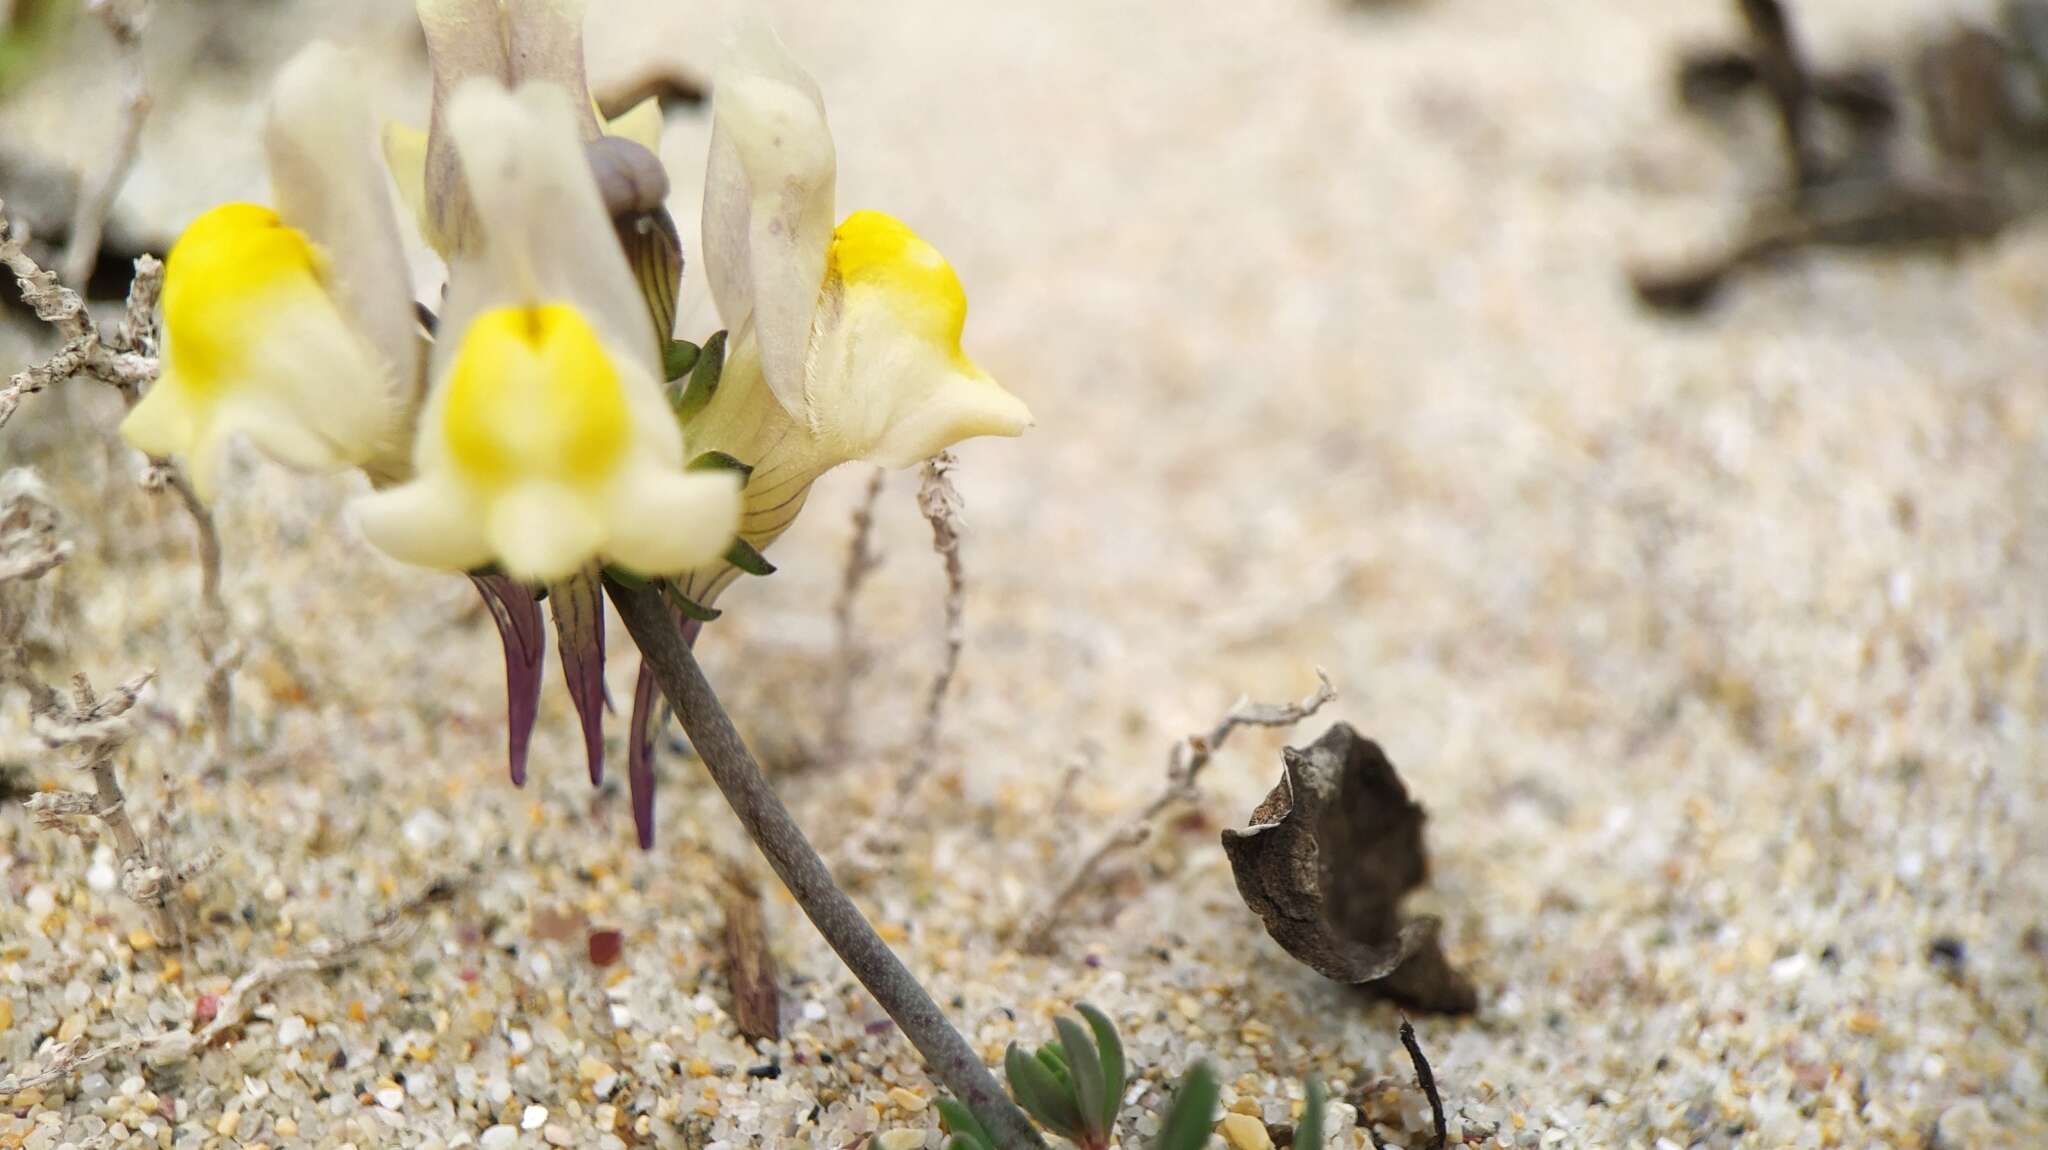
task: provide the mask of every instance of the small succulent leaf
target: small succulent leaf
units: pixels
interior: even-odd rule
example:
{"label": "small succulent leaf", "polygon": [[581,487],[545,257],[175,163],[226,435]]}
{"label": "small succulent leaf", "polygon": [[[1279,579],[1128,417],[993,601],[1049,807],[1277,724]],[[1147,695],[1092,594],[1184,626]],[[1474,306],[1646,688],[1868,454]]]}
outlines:
{"label": "small succulent leaf", "polygon": [[524,786],[529,745],[538,710],[545,645],[544,626],[540,608],[531,590],[504,574],[471,574],[470,578],[488,608],[501,636],[506,667],[509,774],[515,786]]}
{"label": "small succulent leaf", "polygon": [[1079,1003],[1075,1009],[1085,1018],[1093,1032],[1098,1049],[1101,1065],[1105,1104],[1102,1114],[1102,1129],[1112,1128],[1119,1111],[1126,1082],[1125,1056],[1120,1036],[1109,1018],[1098,1009],[1087,1003]]}
{"label": "small succulent leaf", "polygon": [[706,341],[691,369],[688,381],[673,408],[679,421],[688,422],[710,404],[722,379],[728,334],[721,330]]}
{"label": "small succulent leaf", "polygon": [[643,661],[636,681],[628,737],[628,782],[637,839],[641,849],[647,850],[653,847],[654,809],[654,777],[653,762],[654,744],[664,720],[662,698],[651,668]]}
{"label": "small succulent leaf", "polygon": [[731,471],[738,474],[743,484],[750,478],[753,470],[752,466],[727,453],[720,451],[709,451],[696,456],[686,466],[686,470],[695,471]]}
{"label": "small succulent leaf", "polygon": [[963,1103],[951,1098],[942,1098],[937,1104],[941,1119],[941,1129],[952,1136],[946,1146],[960,1150],[994,1150],[993,1140],[968,1108]]}
{"label": "small succulent leaf", "polygon": [[560,658],[568,691],[579,717],[584,737],[588,771],[593,786],[602,784],[604,761],[602,718],[606,703],[604,678],[605,636],[603,597],[599,578],[587,571],[550,587]]}
{"label": "small succulent leaf", "polygon": [[1154,1146],[1156,1150],[1201,1150],[1208,1143],[1215,1121],[1219,1090],[1214,1074],[1206,1063],[1200,1063],[1188,1071],[1177,1090],[1168,1110]]}
{"label": "small succulent leaf", "polygon": [[1323,1142],[1323,1120],[1327,1102],[1327,1092],[1320,1078],[1311,1076],[1306,1085],[1306,1102],[1301,1118],[1295,1127],[1294,1146],[1299,1150],[1320,1150]]}
{"label": "small succulent leaf", "polygon": [[774,574],[777,569],[752,545],[742,539],[736,538],[726,554],[726,561],[745,573],[756,576],[766,576]]}
{"label": "small succulent leaf", "polygon": [[1102,1067],[1099,1055],[1089,1034],[1082,1025],[1068,1018],[1055,1018],[1055,1024],[1070,1072],[1070,1088],[1082,1115],[1084,1129],[1099,1136],[1106,1133],[1107,1127],[1102,1118],[1105,1110]]}
{"label": "small succulent leaf", "polygon": [[1064,1090],[1071,1093],[1073,1088],[1071,1071],[1064,1054],[1056,1045],[1048,1044],[1037,1049],[1036,1057],[1051,1073]]}
{"label": "small succulent leaf", "polygon": [[1040,1059],[1025,1053],[1023,1049],[1012,1043],[1005,1055],[1005,1069],[1017,1102],[1044,1126],[1061,1136],[1078,1142],[1081,1134],[1080,1113],[1071,1093],[1055,1077]]}
{"label": "small succulent leaf", "polygon": [[681,380],[690,373],[702,354],[699,346],[687,340],[671,339],[663,350],[664,377],[671,383]]}

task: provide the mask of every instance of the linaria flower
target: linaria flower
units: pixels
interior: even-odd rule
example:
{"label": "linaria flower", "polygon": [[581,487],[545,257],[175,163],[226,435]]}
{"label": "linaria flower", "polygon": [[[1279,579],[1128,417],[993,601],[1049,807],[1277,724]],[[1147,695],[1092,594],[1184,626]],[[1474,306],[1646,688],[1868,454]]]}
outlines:
{"label": "linaria flower", "polygon": [[297,56],[281,74],[274,89],[265,142],[277,207],[233,202],[208,211],[181,236],[167,259],[163,294],[164,338],[161,376],[120,426],[127,442],[150,455],[182,457],[200,497],[212,499],[225,447],[239,434],[280,462],[312,470],[361,465],[375,477],[396,478],[406,471],[405,422],[414,403],[420,353],[402,250],[385,191],[363,95],[345,58],[332,46],[316,45]]}

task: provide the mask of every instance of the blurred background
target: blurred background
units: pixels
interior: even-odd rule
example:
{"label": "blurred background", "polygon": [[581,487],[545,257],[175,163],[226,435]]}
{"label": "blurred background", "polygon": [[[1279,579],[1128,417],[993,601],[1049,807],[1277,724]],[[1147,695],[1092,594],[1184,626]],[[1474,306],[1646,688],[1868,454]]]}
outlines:
{"label": "blurred background", "polygon": [[[1482,991],[1477,1015],[1422,1026],[1461,1136],[1473,1145],[2018,1147],[2048,1144],[2048,773],[2040,763],[2048,628],[2048,217],[2039,216],[2044,22],[2034,6],[1948,0],[1789,0],[1789,37],[1759,4],[1316,0],[983,3],[759,4],[824,90],[840,155],[839,207],[897,214],[952,259],[972,299],[966,348],[1037,415],[1024,440],[965,445],[969,641],[938,778],[900,818],[907,849],[861,896],[990,1050],[1076,997],[1116,1012],[1154,1086],[1197,1056],[1222,1065],[1230,1094],[1279,1123],[1302,1074],[1331,1076],[1371,1137],[1413,1147],[1427,1124],[1393,1033],[1398,1015],[1294,964],[1241,905],[1215,842],[1278,778],[1278,754],[1341,716],[1384,745],[1430,813],[1433,884],[1418,896]],[[204,765],[180,732],[200,710],[188,529],[111,437],[119,400],[80,382],[31,400],[0,437],[0,461],[42,470],[80,550],[59,588],[70,614],[45,661],[108,678],[159,668],[143,791],[182,795],[181,833],[228,846],[210,902],[261,938],[359,919],[384,887],[462,863],[482,873],[397,976],[375,964],[285,997],[349,1057],[341,1114],[310,1060],[246,1107],[249,1130],[450,1145],[482,1128],[456,1067],[505,1064],[507,1012],[563,1045],[513,1091],[563,1114],[578,1059],[594,1049],[632,1074],[642,1115],[683,1099],[645,1140],[706,1141],[836,1137],[930,1122],[885,1097],[919,1076],[903,1045],[869,1038],[835,1068],[793,1061],[874,1018],[792,907],[771,895],[771,925],[802,1013],[771,1080],[718,1017],[710,871],[747,851],[689,761],[665,756],[662,848],[636,855],[617,783],[592,796],[560,691],[547,692],[530,791],[504,785],[497,640],[462,582],[403,571],[359,545],[343,509],[354,487],[242,459],[220,507],[249,753]],[[865,474],[832,474],[774,557],[782,572],[732,593],[704,660],[803,818],[830,830],[872,807],[902,761],[939,647],[939,572],[902,475],[884,492],[881,569],[863,601],[858,748],[842,763],[811,763],[831,690],[833,598]],[[426,122],[425,50],[405,2],[186,0],[155,5],[143,39],[151,109],[92,284],[114,314],[128,265],[215,202],[266,196],[259,132],[271,73],[315,36],[357,48],[385,119]],[[25,1059],[77,1012],[101,1035],[229,968],[233,928],[201,942],[183,983],[135,955],[60,960],[119,935],[117,899],[50,934],[29,893],[90,909],[83,854],[0,814],[2,979],[18,982],[0,1063]],[[0,28],[0,200],[53,243],[121,122],[117,47],[97,21],[55,0],[13,0]],[[600,100],[662,92],[673,209],[694,260],[711,73],[733,6],[625,0],[591,6],[589,71]],[[1048,958],[1003,942],[1082,852],[1158,789],[1167,748],[1239,698],[1298,698],[1322,667],[1341,700],[1299,732],[1244,736],[1207,776],[1205,802],[1118,866]],[[631,1024],[605,1015],[606,976],[533,925],[563,906],[626,931]],[[398,1129],[355,1113],[355,1085],[404,1069],[432,1084]],[[425,1058],[407,1058],[390,976],[454,1019]],[[36,755],[16,699],[0,728],[25,792],[64,775]],[[94,968],[145,981],[130,1005],[84,1010],[65,995]],[[0,315],[0,367],[13,372],[51,347],[14,304]],[[716,323],[693,266],[679,335],[701,339]],[[61,1125],[107,1111],[85,1088]],[[417,248],[423,298],[439,272]]]}

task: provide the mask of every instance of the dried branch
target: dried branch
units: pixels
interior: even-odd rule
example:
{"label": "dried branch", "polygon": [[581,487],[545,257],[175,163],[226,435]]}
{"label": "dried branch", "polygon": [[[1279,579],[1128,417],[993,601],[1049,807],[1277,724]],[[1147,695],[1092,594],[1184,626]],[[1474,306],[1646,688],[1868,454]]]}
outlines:
{"label": "dried branch", "polygon": [[1037,953],[1051,952],[1060,916],[1070,902],[1095,883],[1108,860],[1145,842],[1168,809],[1197,799],[1201,774],[1236,730],[1248,726],[1286,728],[1307,719],[1337,697],[1325,671],[1317,668],[1319,686],[1310,696],[1290,704],[1260,704],[1242,698],[1209,732],[1193,734],[1176,743],[1169,754],[1165,787],[1121,828],[1110,835],[1088,854],[1045,905],[1025,923],[1021,935],[1024,948]]}
{"label": "dried branch", "polygon": [[[162,288],[163,263],[148,254],[137,259],[121,326],[111,333],[101,331],[79,296],[26,254],[23,237],[10,234],[4,202],[0,202],[0,262],[15,276],[25,302],[66,341],[50,360],[15,374],[0,392],[0,427],[4,427],[23,397],[78,375],[97,379],[117,388],[130,409],[159,374],[156,311]],[[206,692],[210,732],[218,751],[227,748],[232,727],[232,674],[240,658],[229,635],[230,618],[222,592],[223,551],[214,517],[172,460],[152,458],[143,476],[143,487],[152,493],[173,490],[193,523],[201,577],[202,624],[198,640],[209,671]]]}
{"label": "dried branch", "polygon": [[[0,201],[0,263],[16,278],[23,300],[41,321],[53,327],[63,344],[48,360],[15,373],[0,391],[0,428],[8,422],[24,397],[81,374],[118,388],[130,406],[139,400],[144,387],[158,376],[158,362],[143,349],[143,338],[129,323],[116,333],[101,333],[79,294],[64,286],[55,274],[43,268],[24,250],[27,238],[7,220],[4,201]],[[151,257],[137,260],[137,279],[158,277],[161,265]],[[153,294],[154,283],[144,289]]]}
{"label": "dried branch", "polygon": [[91,1049],[82,1049],[83,1039],[54,1047],[41,1070],[0,1080],[0,1095],[38,1088],[90,1070],[113,1058],[143,1053],[153,1061],[166,1061],[189,1056],[245,1022],[250,1012],[274,987],[292,977],[339,968],[353,961],[367,951],[402,940],[415,927],[411,917],[423,907],[446,896],[451,887],[449,880],[437,880],[404,904],[383,916],[371,930],[336,941],[321,940],[299,955],[260,961],[235,980],[220,998],[213,1018],[198,1030],[189,1025],[172,1030],[128,1037]]}
{"label": "dried branch", "polygon": [[151,106],[146,80],[141,38],[150,14],[150,0],[89,0],[88,6],[113,36],[120,71],[123,104],[114,145],[103,170],[78,199],[61,267],[65,282],[84,285],[97,261],[109,213],[137,155],[141,134]]}
{"label": "dried branch", "polygon": [[963,502],[949,475],[958,462],[951,453],[942,451],[925,463],[917,504],[932,529],[934,550],[942,559],[947,581],[945,605],[945,650],[940,669],[935,675],[928,692],[923,723],[912,766],[897,782],[898,803],[908,799],[933,768],[945,701],[957,671],[965,640],[964,620],[965,578],[960,554]]}
{"label": "dried branch", "polygon": [[75,750],[80,757],[79,768],[91,774],[94,794],[59,793],[35,796],[26,805],[40,826],[63,830],[88,841],[94,837],[84,816],[97,820],[112,835],[121,866],[122,890],[149,914],[158,939],[183,945],[183,923],[174,911],[172,896],[184,877],[191,877],[204,867],[177,868],[164,850],[146,843],[128,815],[115,759],[133,735],[128,715],[153,673],[146,672],[124,683],[109,697],[98,698],[85,674],[75,675],[69,698],[26,675],[18,673],[15,678],[29,688],[32,699],[31,731],[49,748]]}
{"label": "dried branch", "polygon": [[832,698],[827,718],[825,744],[831,756],[846,758],[852,708],[853,687],[862,659],[854,625],[854,604],[869,576],[880,566],[881,557],[873,542],[875,512],[887,478],[887,471],[876,467],[852,519],[853,533],[834,611],[837,639]]}
{"label": "dried branch", "polygon": [[1421,1048],[1412,1024],[1404,1017],[1399,1030],[1400,1038],[1409,1055],[1418,1083],[1431,1104],[1434,1130],[1431,1150],[1443,1150],[1447,1140],[1447,1125],[1443,1102],[1430,1065]]}

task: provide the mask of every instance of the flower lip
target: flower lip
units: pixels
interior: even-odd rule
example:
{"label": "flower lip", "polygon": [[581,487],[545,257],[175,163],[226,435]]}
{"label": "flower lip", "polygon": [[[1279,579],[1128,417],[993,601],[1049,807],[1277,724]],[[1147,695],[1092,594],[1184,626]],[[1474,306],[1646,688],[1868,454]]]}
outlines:
{"label": "flower lip", "polygon": [[630,418],[620,378],[591,326],[569,304],[557,303],[499,309],[479,316],[465,333],[449,375],[441,422],[449,459],[466,479],[490,486],[502,486],[521,476],[543,476],[562,482],[586,484],[600,480],[616,468],[632,439]]}

